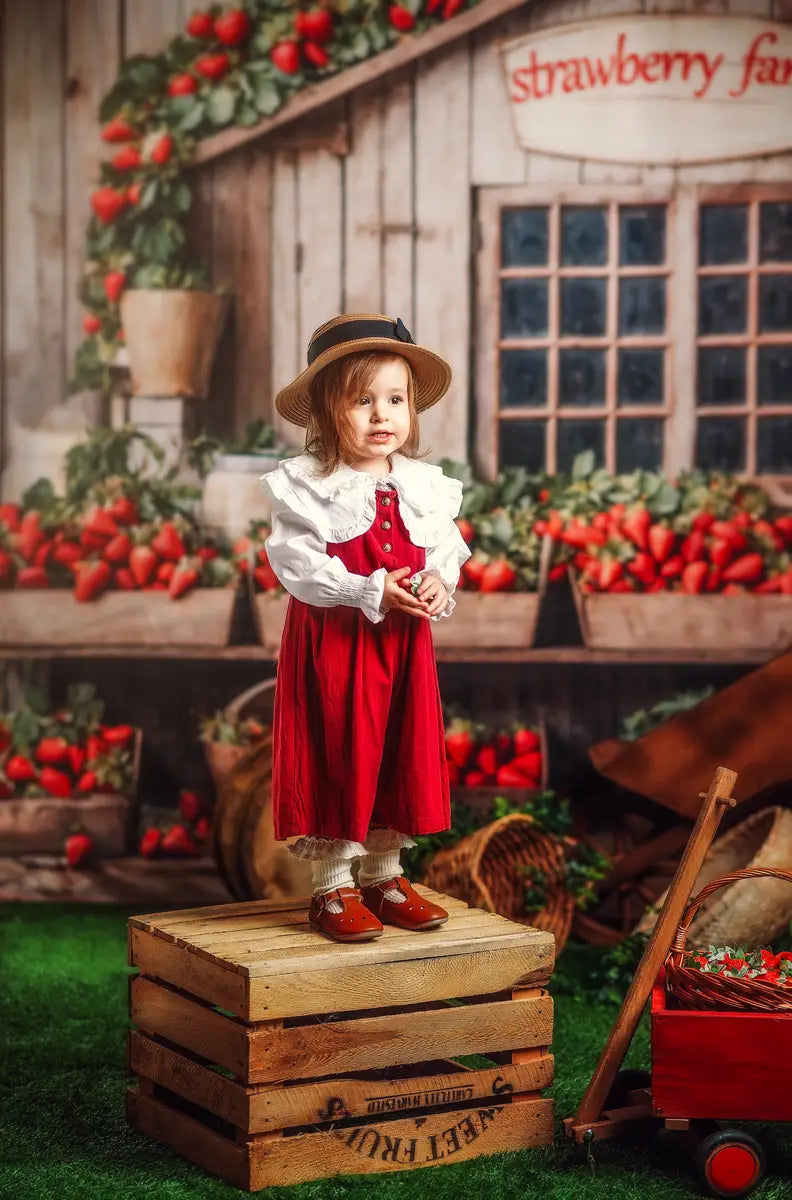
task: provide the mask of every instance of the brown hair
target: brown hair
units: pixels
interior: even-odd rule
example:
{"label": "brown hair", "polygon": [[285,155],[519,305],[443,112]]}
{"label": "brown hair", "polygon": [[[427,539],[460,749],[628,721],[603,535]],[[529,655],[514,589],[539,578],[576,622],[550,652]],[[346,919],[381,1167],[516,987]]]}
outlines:
{"label": "brown hair", "polygon": [[415,390],[413,374],[410,364],[402,356],[381,351],[353,353],[331,362],[316,375],[311,386],[313,401],[306,429],[305,450],[320,459],[322,475],[329,475],[343,462],[354,457],[347,411],[347,402],[352,395],[363,392],[370,384],[379,367],[388,362],[398,359],[406,364],[408,381],[407,391],[410,416],[410,433],[398,452],[413,459],[426,457],[419,449],[420,435],[414,397]]}

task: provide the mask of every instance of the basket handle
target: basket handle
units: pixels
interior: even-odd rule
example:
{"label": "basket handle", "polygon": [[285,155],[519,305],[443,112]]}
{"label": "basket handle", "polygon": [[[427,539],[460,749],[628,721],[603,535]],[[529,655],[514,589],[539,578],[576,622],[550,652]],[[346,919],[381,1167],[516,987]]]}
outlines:
{"label": "basket handle", "polygon": [[684,953],[689,926],[703,902],[719,889],[733,882],[748,878],[771,877],[792,883],[792,871],[779,868],[757,867],[734,871],[709,883],[694,897],[689,902],[682,915],[670,952],[677,957]]}

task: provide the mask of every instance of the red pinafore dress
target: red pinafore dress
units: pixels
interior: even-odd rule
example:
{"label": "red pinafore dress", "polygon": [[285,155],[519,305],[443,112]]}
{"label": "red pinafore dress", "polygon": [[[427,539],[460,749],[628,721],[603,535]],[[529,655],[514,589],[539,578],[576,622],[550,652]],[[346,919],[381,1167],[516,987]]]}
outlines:
{"label": "red pinafore dress", "polygon": [[[446,830],[450,824],[449,788],[442,710],[430,621],[394,609],[381,622],[373,623],[359,608],[346,605],[319,607],[290,597],[277,670],[273,731],[273,814],[276,839],[307,835],[363,841],[371,826],[387,827],[412,836]],[[397,490],[376,489],[376,518],[366,533],[345,542],[327,544],[327,554],[339,557],[350,572],[367,576],[383,566],[388,572],[404,565],[418,572],[425,566],[425,549],[413,545],[400,514]]]}

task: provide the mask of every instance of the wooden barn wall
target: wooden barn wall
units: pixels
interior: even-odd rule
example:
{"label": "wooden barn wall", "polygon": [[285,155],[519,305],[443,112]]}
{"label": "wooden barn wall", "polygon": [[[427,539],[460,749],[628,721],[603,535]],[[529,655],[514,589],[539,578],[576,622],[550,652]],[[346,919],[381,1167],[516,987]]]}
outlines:
{"label": "wooden barn wall", "polygon": [[[276,149],[263,140],[195,171],[191,241],[217,280],[236,292],[234,320],[227,328],[215,368],[208,424],[218,433],[241,429],[252,415],[272,416],[272,395],[300,369],[310,331],[338,311],[379,310],[401,315],[419,339],[437,347],[454,366],[454,382],[448,401],[425,414],[422,439],[436,456],[468,457],[476,333],[471,291],[472,225],[478,188],[511,185],[641,183],[792,179],[792,155],[692,168],[619,167],[524,153],[516,146],[495,41],[550,24],[624,12],[680,10],[680,0],[549,0],[532,5],[372,85],[292,130],[301,136],[327,119],[348,121],[351,152],[289,147],[283,133]],[[24,430],[63,405],[75,348],[82,337],[80,305],[76,295],[92,188],[101,151],[96,109],[125,55],[157,51],[182,25],[193,0],[0,0],[3,25],[0,139],[2,143],[1,340],[2,465],[25,449]],[[792,18],[792,0],[686,0],[691,11]],[[67,405],[95,418],[98,412],[91,396],[76,396]],[[280,423],[281,433],[290,444],[300,444],[302,431]]]}

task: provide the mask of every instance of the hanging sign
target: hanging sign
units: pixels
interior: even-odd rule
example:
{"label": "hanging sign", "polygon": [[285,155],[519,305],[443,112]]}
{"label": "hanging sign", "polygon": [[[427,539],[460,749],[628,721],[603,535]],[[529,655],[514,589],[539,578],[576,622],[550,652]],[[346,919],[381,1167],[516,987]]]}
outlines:
{"label": "hanging sign", "polygon": [[500,43],[508,96],[518,141],[525,149],[563,156],[623,163],[680,164],[766,155],[792,148],[792,26],[750,18],[636,15],[598,20],[556,27]]}

